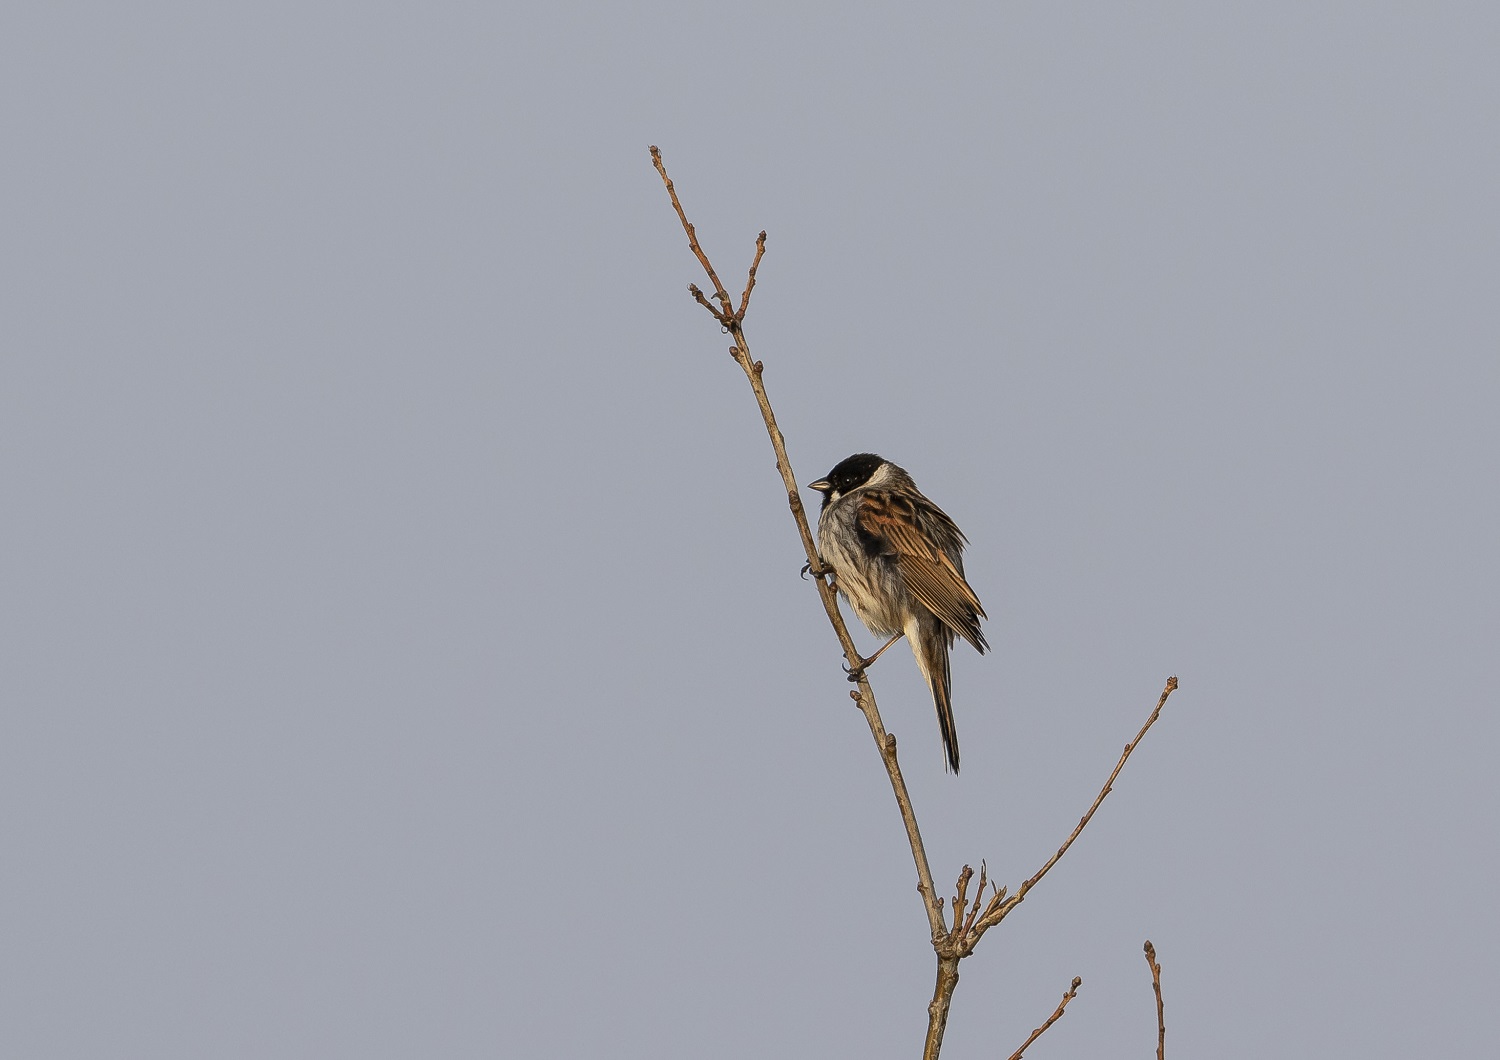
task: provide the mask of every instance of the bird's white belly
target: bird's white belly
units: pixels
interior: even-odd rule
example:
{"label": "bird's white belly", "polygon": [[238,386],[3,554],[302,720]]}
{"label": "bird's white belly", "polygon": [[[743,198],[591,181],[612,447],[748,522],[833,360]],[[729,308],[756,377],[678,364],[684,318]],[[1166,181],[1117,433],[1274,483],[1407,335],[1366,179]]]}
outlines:
{"label": "bird's white belly", "polygon": [[[837,586],[863,624],[878,636],[891,637],[903,632],[910,609],[907,605],[908,592],[894,564],[879,556],[870,556],[862,550],[853,535],[828,532],[820,524],[819,545],[823,558],[834,570]],[[854,541],[853,550],[844,547],[843,541]]]}

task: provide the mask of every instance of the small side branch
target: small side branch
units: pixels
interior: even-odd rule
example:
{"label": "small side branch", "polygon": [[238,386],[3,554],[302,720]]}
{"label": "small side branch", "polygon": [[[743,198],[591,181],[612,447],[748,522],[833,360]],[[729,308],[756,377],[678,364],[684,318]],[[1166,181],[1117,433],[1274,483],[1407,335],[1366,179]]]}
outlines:
{"label": "small side branch", "polygon": [[[958,979],[958,963],[972,953],[986,931],[998,924],[1054,866],[1078,837],[1101,805],[1134,749],[1157,720],[1168,698],[1178,686],[1177,677],[1169,678],[1155,707],[1133,741],[1127,744],[1120,758],[1100,792],[1073,832],[1047,862],[1012,895],[988,881],[986,866],[982,862],[978,887],[971,903],[967,895],[974,871],[966,864],[959,875],[950,912],[951,926],[943,916],[943,900],[937,901],[942,930],[935,930],[933,943],[939,959],[938,977],[933,1000],[929,1007],[929,1027],[924,1059],[938,1056],[946,1025],[951,998]],[[987,884],[993,890],[986,904],[984,893]]]}
{"label": "small side branch", "polygon": [[[1173,676],[1168,679],[1155,707],[1133,740],[1126,745],[1119,760],[1092,804],[1068,838],[1040,869],[1020,886],[1014,894],[1008,896],[1004,888],[996,888],[982,914],[975,921],[972,917],[965,923],[959,911],[955,910],[954,925],[950,938],[960,957],[969,955],[985,932],[996,925],[1025,898],[1027,894],[1058,862],[1085,828],[1111,790],[1112,786],[1131,755],[1149,730],[1157,721],[1169,697],[1178,687],[1178,679]],[[965,865],[964,874],[972,871]],[[961,874],[960,883],[967,883]]]}
{"label": "small side branch", "polygon": [[1156,722],[1168,698],[1179,687],[1176,675],[1168,679],[1157,704],[1134,739],[1126,745],[1119,760],[1093,803],[1068,838],[1057,851],[1037,873],[1022,884],[1015,897],[1016,902],[1022,900],[1025,894],[1041,880],[1061,858],[1085,828],[1111,790],[1112,786],[1131,755],[1145,735]]}
{"label": "small side branch", "polygon": [[748,307],[749,300],[755,286],[757,270],[765,251],[767,234],[763,229],[757,237],[755,254],[748,271],[747,283],[742,296],[739,308],[735,314],[735,320],[742,322]]}
{"label": "small side branch", "polygon": [[1158,1028],[1158,1037],[1157,1056],[1158,1060],[1164,1060],[1164,1040],[1165,1036],[1164,1009],[1160,978],[1162,968],[1156,959],[1156,951],[1150,940],[1146,940],[1144,946],[1145,957],[1152,974],[1153,988],[1155,996]]}
{"label": "small side branch", "polygon": [[1072,981],[1069,989],[1064,994],[1059,1004],[1054,1011],[1041,1026],[1033,1030],[1025,1042],[1010,1056],[1007,1060],[1022,1060],[1024,1051],[1032,1045],[1042,1034],[1061,1018],[1067,1005],[1075,997],[1082,980],[1076,976]]}

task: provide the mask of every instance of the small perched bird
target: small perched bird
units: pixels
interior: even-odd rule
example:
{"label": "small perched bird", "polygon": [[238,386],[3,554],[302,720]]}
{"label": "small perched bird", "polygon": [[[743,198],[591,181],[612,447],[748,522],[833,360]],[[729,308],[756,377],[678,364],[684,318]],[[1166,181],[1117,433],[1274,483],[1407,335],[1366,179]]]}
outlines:
{"label": "small perched bird", "polygon": [[978,623],[986,613],[964,577],[961,553],[967,539],[954,522],[919,491],[907,471],[875,454],[852,455],[835,466],[826,477],[807,486],[824,494],[818,525],[818,548],[839,589],[863,623],[876,635],[890,638],[878,652],[855,667],[855,677],[903,635],[907,638],[933,696],[949,768],[956,774],[959,769],[959,752],[951,705],[949,650],[960,635],[982,654],[989,648]]}

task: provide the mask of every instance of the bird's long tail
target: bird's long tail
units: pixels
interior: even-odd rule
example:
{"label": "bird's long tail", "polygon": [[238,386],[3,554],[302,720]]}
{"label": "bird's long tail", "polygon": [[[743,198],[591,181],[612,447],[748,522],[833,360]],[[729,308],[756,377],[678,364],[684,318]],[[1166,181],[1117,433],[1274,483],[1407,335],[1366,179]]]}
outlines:
{"label": "bird's long tail", "polygon": [[954,639],[946,629],[934,623],[932,627],[922,628],[914,623],[906,631],[918,665],[931,690],[947,760],[945,765],[956,775],[959,771],[959,748],[951,702],[950,649]]}

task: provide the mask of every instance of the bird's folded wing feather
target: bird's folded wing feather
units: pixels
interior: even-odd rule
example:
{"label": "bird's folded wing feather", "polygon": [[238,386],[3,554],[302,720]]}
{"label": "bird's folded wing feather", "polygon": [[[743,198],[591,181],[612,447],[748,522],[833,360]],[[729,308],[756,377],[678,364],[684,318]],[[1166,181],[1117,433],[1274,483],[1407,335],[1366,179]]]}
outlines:
{"label": "bird's folded wing feather", "polygon": [[[906,584],[916,598],[951,629],[965,638],[982,654],[988,646],[977,622],[985,614],[979,600],[949,556],[922,533],[912,501],[879,492],[866,498],[860,507],[858,518],[861,529],[885,543],[887,552],[894,555]],[[931,514],[946,521],[947,516],[934,508]],[[958,541],[962,538],[955,526],[951,528]]]}

